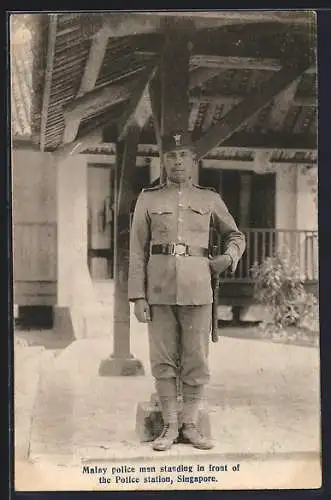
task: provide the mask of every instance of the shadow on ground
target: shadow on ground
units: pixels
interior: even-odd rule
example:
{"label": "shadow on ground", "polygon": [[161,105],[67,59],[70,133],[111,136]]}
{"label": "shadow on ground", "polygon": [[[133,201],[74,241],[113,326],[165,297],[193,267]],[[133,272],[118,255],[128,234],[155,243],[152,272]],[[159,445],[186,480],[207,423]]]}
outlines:
{"label": "shadow on ground", "polygon": [[16,342],[17,341],[28,346],[32,346],[34,347],[38,346],[43,347],[50,350],[60,350],[64,349],[70,345],[75,339],[63,336],[54,330],[52,329],[25,329],[27,328],[22,329],[16,326],[14,333]]}

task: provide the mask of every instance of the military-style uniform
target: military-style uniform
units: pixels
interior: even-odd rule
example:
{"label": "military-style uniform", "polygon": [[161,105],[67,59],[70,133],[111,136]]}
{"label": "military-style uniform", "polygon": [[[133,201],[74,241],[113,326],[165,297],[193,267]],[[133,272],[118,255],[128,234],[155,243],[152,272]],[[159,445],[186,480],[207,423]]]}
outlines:
{"label": "military-style uniform", "polygon": [[[210,304],[212,300],[211,278],[208,258],[209,230],[211,219],[216,229],[222,234],[225,244],[225,253],[231,256],[233,272],[244,250],[244,238],[221,198],[216,192],[193,184],[183,187],[173,183],[168,183],[165,185],[144,189],[138,198],[132,223],[131,238],[129,280],[129,299],[146,298],[150,305],[177,305],[186,306]],[[178,244],[171,256],[171,252],[162,254],[162,245]],[[190,255],[179,255],[185,248],[180,245],[191,247]],[[153,246],[157,246],[154,252]]]}
{"label": "military-style uniform", "polygon": [[[232,259],[231,267],[233,272],[245,248],[244,235],[239,231],[233,218],[219,195],[214,191],[189,183],[184,186],[169,182],[164,185],[143,190],[137,200],[131,231],[129,277],[129,299],[133,301],[140,298],[147,299],[151,309],[151,321],[148,325],[151,366],[161,404],[164,421],[169,424],[176,422],[177,416],[175,377],[180,376],[183,389],[184,423],[194,426],[198,413],[198,408],[202,395],[203,388],[209,379],[208,356],[208,349],[212,320],[212,293],[208,246],[211,221],[222,236],[225,244],[225,251]],[[199,437],[197,447],[207,447]],[[161,446],[154,449],[166,449],[161,438]]]}
{"label": "military-style uniform", "polygon": [[182,151],[193,149],[189,134],[184,131],[162,138],[162,152],[168,154],[166,167],[168,176],[166,184],[144,189],[139,196],[136,205],[131,228],[129,276],[129,299],[136,302],[135,311],[140,321],[148,320],[147,310],[151,317],[148,325],[151,368],[160,402],[164,423],[163,433],[154,442],[153,447],[157,450],[167,450],[178,437],[177,394],[177,377],[181,379],[183,402],[183,426],[181,430],[182,437],[198,448],[208,449],[212,446],[199,433],[196,426],[199,406],[203,395],[203,389],[209,379],[208,356],[209,339],[212,326],[212,304],[213,300],[211,268],[215,269],[215,260],[210,264],[209,247],[210,223],[222,236],[225,255],[219,257],[222,270],[230,264],[233,272],[245,248],[244,235],[239,231],[233,218],[219,195],[213,190],[194,185],[189,179],[188,164]]}

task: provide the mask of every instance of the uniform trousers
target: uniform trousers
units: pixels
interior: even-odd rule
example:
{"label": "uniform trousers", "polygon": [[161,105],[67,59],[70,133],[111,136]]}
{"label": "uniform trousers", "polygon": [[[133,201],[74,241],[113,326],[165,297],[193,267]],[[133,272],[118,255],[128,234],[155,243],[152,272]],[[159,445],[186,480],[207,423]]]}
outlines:
{"label": "uniform trousers", "polygon": [[156,380],[172,379],[178,376],[184,384],[192,387],[205,385],[209,380],[208,354],[209,350],[209,342],[212,323],[212,303],[203,305],[151,305],[151,321],[148,325],[150,359],[152,374]]}

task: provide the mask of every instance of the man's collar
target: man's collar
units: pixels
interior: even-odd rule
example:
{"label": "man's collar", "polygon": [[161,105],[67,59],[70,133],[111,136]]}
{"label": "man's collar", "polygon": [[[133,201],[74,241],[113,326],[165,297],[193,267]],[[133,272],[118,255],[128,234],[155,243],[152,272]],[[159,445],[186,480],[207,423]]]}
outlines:
{"label": "man's collar", "polygon": [[180,189],[187,188],[191,188],[193,184],[192,180],[190,177],[186,182],[181,184],[177,183],[174,182],[168,179],[167,178],[166,185],[167,187],[171,188]]}

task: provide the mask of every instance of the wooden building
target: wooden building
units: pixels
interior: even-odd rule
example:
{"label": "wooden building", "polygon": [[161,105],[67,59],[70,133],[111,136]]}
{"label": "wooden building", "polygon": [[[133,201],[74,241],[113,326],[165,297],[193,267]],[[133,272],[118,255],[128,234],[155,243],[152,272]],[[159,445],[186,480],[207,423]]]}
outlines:
{"label": "wooden building", "polygon": [[[159,155],[160,135],[173,127],[188,124],[200,158],[199,169],[191,174],[200,184],[215,187],[222,195],[240,227],[247,234],[248,248],[235,276],[226,276],[220,300],[225,305],[243,306],[252,302],[250,266],[286,244],[298,257],[303,280],[316,288],[318,276],[317,208],[316,204],[317,170],[316,28],[314,14],[307,12],[232,12],[224,13],[95,13],[34,14],[23,17],[17,14],[12,24],[13,219],[14,223],[14,302],[20,306],[51,306],[59,318],[70,320],[76,337],[93,335],[89,320],[99,296],[94,285],[115,283],[114,304],[114,328],[129,328],[126,288],[129,218],[139,191],[163,175]],[[26,51],[28,38],[32,50]]]}

